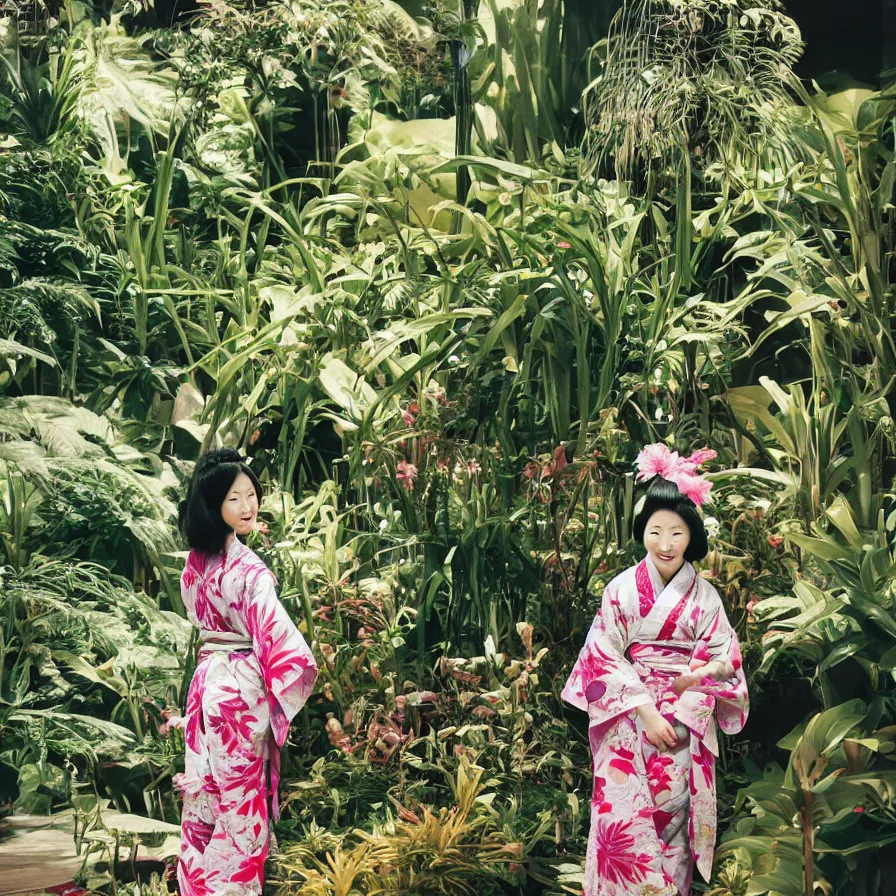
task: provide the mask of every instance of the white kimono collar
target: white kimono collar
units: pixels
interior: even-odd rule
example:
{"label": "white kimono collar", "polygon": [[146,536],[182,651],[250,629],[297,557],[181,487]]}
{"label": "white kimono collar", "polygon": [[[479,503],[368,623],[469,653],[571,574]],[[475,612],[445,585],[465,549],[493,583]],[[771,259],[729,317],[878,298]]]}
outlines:
{"label": "white kimono collar", "polygon": [[649,553],[646,557],[646,563],[655,598],[654,609],[660,606],[667,607],[676,603],[682,598],[690,587],[696,575],[696,571],[691,563],[687,560],[668,584],[663,584],[663,580]]}

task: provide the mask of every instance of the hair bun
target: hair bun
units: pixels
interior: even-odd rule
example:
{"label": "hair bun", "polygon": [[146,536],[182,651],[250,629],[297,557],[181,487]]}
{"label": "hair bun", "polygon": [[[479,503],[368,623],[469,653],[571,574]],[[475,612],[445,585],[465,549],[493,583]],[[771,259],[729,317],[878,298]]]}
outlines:
{"label": "hair bun", "polygon": [[196,468],[197,471],[212,469],[222,464],[241,464],[245,462],[239,452],[231,448],[224,448],[210,451],[203,455],[197,463]]}

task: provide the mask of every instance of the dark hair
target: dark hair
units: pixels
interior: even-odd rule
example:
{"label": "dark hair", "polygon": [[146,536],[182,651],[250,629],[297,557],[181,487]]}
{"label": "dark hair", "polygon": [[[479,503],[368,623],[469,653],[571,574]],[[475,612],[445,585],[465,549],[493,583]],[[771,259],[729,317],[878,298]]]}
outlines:
{"label": "dark hair", "polygon": [[690,541],[683,558],[690,562],[696,562],[704,558],[708,552],[708,539],[703,522],[693,501],[682,494],[674,483],[657,475],[649,482],[644,505],[633,522],[633,535],[639,542],[643,542],[644,533],[649,520],[656,511],[669,510],[679,515],[687,525],[690,535]]}
{"label": "dark hair", "polygon": [[221,507],[236,478],[242,473],[248,476],[254,486],[259,504],[263,496],[263,490],[256,476],[235,449],[219,449],[208,452],[199,459],[188,485],[186,499],[180,503],[178,523],[180,531],[191,548],[206,554],[214,554],[222,552],[232,529],[225,523],[221,513]]}

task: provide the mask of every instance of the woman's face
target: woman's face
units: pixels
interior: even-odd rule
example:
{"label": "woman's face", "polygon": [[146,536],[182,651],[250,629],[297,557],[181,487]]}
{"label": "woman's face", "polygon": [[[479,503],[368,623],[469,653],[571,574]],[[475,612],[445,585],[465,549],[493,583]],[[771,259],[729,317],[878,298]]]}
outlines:
{"label": "woman's face", "polygon": [[672,510],[657,510],[651,515],[644,532],[644,545],[663,579],[668,582],[678,571],[684,563],[684,554],[690,543],[690,532],[683,518]]}
{"label": "woman's face", "polygon": [[234,481],[222,504],[221,511],[224,522],[238,535],[248,535],[254,529],[258,511],[258,497],[251,479],[244,473],[240,473]]}

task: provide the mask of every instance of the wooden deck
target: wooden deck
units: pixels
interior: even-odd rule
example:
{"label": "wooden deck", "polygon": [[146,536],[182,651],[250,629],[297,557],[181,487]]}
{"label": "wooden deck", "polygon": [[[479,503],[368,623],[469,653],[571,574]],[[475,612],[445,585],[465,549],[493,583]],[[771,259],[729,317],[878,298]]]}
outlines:
{"label": "wooden deck", "polygon": [[[71,882],[81,865],[81,860],[76,856],[72,832],[72,820],[63,816],[51,819],[35,816],[18,816],[6,819],[1,823],[4,836],[0,840],[0,896],[41,893],[47,888]],[[11,831],[11,836],[5,836]]]}

